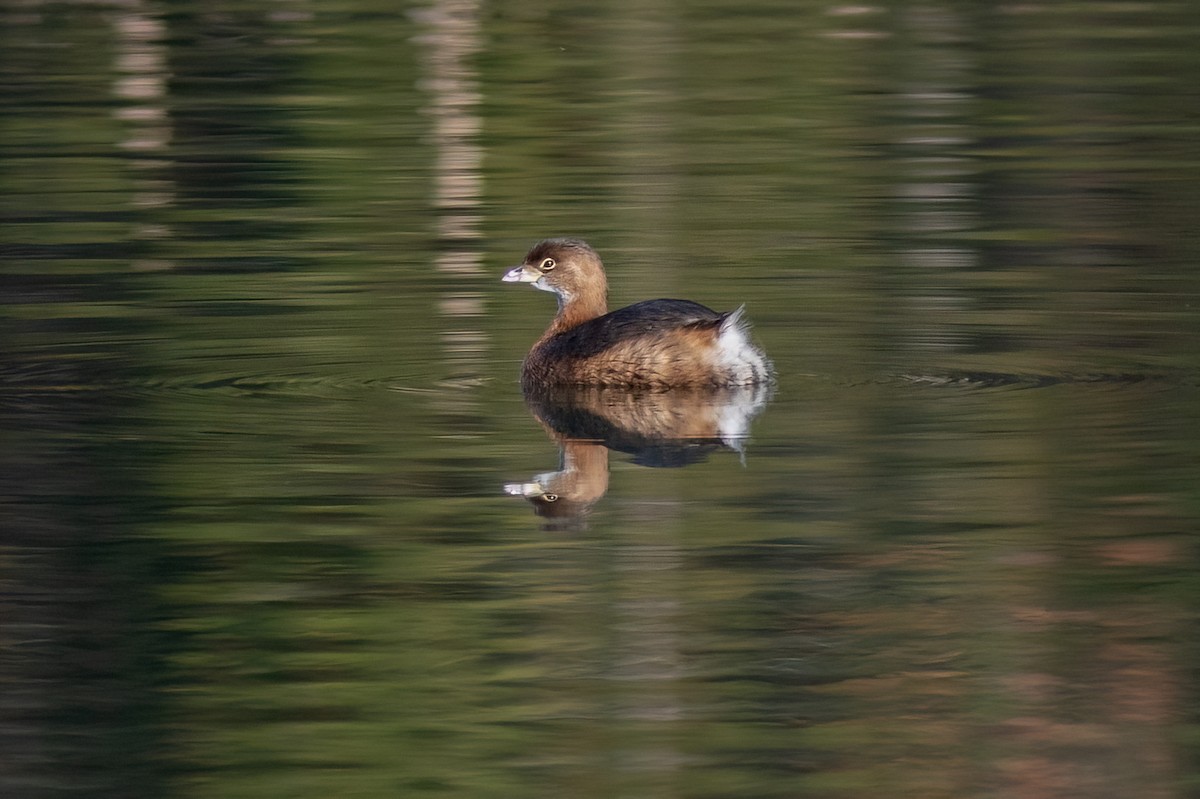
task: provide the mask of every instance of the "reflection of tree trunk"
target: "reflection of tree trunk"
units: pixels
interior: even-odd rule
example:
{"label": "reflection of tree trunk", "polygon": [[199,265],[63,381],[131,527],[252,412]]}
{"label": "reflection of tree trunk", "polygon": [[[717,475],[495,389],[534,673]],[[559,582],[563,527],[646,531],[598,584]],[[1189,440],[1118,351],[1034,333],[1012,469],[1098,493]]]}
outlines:
{"label": "reflection of tree trunk", "polygon": [[913,41],[920,53],[898,82],[901,90],[899,110],[901,173],[898,198],[900,228],[897,232],[905,242],[900,257],[905,280],[899,288],[907,321],[900,344],[915,355],[925,351],[962,351],[969,343],[968,331],[960,326],[972,304],[966,277],[979,266],[976,248],[962,244],[966,236],[977,227],[977,203],[973,197],[972,166],[963,153],[973,135],[966,122],[969,102],[967,54],[962,46],[965,24],[951,11],[930,6],[911,9],[905,14],[906,40]]}
{"label": "reflection of tree trunk", "polygon": [[[166,36],[165,25],[148,12],[143,3],[135,0],[115,13],[113,22],[117,51],[117,71],[121,76],[115,83],[114,94],[129,104],[117,109],[116,116],[129,124],[129,135],[119,144],[133,156],[127,161],[137,172],[132,202],[136,210],[145,212],[173,204],[174,194],[168,175],[164,174],[171,132],[166,105],[168,78],[166,50],[162,43]],[[171,231],[164,225],[143,220],[132,232],[135,239],[149,241],[170,237]],[[141,259],[132,265],[139,270],[170,268],[169,262],[155,259]]]}
{"label": "reflection of tree trunk", "polygon": [[[480,0],[435,0],[434,5],[412,12],[425,31],[419,38],[423,46],[424,86],[430,99],[424,110],[431,119],[431,136],[435,150],[433,205],[437,214],[438,236],[443,245],[436,264],[451,287],[441,295],[440,311],[450,324],[441,337],[451,371],[447,379],[456,383],[473,382],[482,371],[487,335],[468,321],[481,316],[484,308],[483,296],[477,292],[465,292],[453,286],[455,279],[479,274],[481,260],[476,248],[479,238],[482,152],[476,140],[481,126],[478,109],[479,87],[470,59],[481,47]],[[471,404],[458,392],[455,402]],[[442,408],[452,397],[442,396]]]}

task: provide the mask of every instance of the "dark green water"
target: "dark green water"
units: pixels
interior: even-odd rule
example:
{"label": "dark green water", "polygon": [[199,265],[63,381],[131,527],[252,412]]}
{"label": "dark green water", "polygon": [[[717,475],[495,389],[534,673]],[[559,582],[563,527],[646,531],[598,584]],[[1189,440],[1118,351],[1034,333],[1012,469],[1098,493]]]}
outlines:
{"label": "dark green water", "polygon": [[[883,7],[794,2],[565,3],[176,2],[0,3],[0,742],[3,797],[1021,797],[1192,796],[1200,777],[1198,526],[1200,515],[1200,7],[1190,3],[934,3]],[[553,314],[550,296],[498,282],[534,239],[563,233],[587,237],[607,259],[613,304],[680,295],[726,310],[743,302],[780,374],[773,398],[577,396],[564,406],[525,404],[516,380],[519,359]],[[538,476],[559,486],[551,510],[506,493]],[[748,442],[720,429],[746,418]]]}

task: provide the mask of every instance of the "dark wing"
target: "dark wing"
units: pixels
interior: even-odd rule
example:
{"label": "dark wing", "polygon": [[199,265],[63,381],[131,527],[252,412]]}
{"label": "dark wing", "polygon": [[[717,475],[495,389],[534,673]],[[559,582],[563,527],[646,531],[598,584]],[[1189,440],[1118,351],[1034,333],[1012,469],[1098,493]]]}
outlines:
{"label": "dark wing", "polygon": [[690,327],[716,327],[729,314],[722,314],[696,302],[672,299],[655,299],[634,304],[589,321],[556,336],[549,342],[547,354],[553,356],[553,350],[576,357],[587,357],[603,351],[627,339],[669,330]]}

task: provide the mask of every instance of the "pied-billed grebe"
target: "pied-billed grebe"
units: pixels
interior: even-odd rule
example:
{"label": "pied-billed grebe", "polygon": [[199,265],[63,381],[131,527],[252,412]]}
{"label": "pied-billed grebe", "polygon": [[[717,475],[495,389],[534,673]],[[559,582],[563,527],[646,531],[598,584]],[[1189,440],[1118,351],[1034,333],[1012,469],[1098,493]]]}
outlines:
{"label": "pied-billed grebe", "polygon": [[773,382],[772,366],[763,353],[750,342],[742,308],[722,314],[696,302],[672,299],[646,300],[609,313],[607,309],[607,282],[600,257],[589,245],[578,239],[547,239],[534,245],[519,265],[507,271],[502,281],[532,283],[535,288],[557,294],[559,308],[553,322],[532,348],[522,364],[522,379],[525,386],[576,385],[605,385],[650,388],[753,385]]}

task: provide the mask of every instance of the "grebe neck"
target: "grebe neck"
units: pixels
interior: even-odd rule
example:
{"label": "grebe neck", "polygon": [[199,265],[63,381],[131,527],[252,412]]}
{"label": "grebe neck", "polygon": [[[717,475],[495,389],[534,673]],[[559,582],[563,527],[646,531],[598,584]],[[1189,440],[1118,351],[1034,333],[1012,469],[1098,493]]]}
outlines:
{"label": "grebe neck", "polygon": [[607,314],[606,291],[595,292],[572,295],[564,293],[558,294],[558,311],[550,327],[546,332],[546,337],[569,330],[583,323]]}

